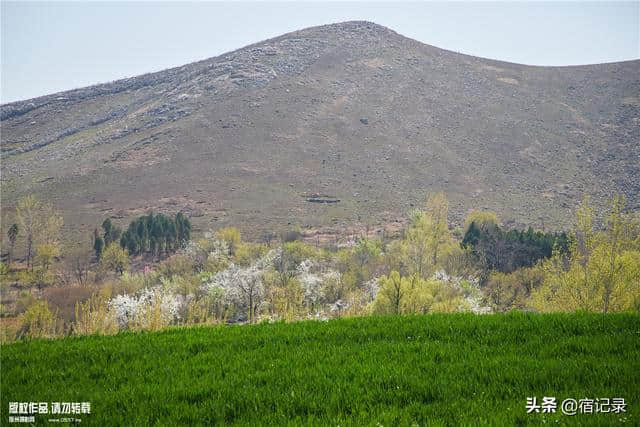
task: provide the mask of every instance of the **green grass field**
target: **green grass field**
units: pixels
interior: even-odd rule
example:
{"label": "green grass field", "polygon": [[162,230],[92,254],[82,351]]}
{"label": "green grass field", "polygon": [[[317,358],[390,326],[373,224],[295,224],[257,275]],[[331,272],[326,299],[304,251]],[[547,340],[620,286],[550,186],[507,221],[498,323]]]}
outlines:
{"label": "green grass field", "polygon": [[[2,425],[7,422],[9,401],[63,402],[91,402],[91,414],[78,416],[85,425],[183,425],[194,424],[291,425],[537,425],[547,423],[590,425],[638,424],[640,417],[640,316],[571,314],[547,315],[519,314],[478,316],[466,314],[403,317],[381,317],[342,319],[326,322],[279,323],[250,326],[198,327],[153,333],[129,333],[104,337],[97,336],[14,343],[2,347]],[[566,398],[624,397],[628,405],[626,414],[569,415],[557,414],[526,414],[526,397],[556,396],[559,403]],[[39,424],[60,416],[36,415]]]}

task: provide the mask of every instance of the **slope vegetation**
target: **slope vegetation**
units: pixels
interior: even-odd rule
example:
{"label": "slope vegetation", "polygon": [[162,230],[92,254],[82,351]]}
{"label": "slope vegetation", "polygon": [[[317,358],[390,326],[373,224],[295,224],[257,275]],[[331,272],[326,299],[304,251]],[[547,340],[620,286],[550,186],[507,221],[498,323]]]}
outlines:
{"label": "slope vegetation", "polygon": [[150,209],[175,212],[180,209],[190,214],[201,229],[234,223],[247,230],[390,223],[421,203],[428,192],[443,189],[452,201],[453,220],[459,220],[472,206],[493,209],[509,222],[559,228],[585,192],[601,205],[612,192],[626,193],[634,206],[640,203],[640,61],[569,67],[532,67],[468,56],[425,45],[370,22],[348,22],[300,30],[217,57],[168,70],[2,106],[2,209],[7,214],[21,195],[32,192],[52,201],[63,211],[68,228],[88,230],[104,217],[131,218]]}

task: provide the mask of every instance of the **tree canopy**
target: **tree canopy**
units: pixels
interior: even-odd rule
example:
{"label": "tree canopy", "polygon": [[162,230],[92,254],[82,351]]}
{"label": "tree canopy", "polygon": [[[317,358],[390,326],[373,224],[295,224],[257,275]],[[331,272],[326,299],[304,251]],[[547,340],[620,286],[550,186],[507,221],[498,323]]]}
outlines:
{"label": "tree canopy", "polygon": [[150,213],[136,219],[131,222],[126,230],[120,237],[120,246],[127,249],[130,255],[139,255],[145,253],[149,253],[154,255],[167,254],[174,252],[178,249],[183,247],[190,240],[191,234],[191,224],[189,220],[182,212],[178,212],[173,219],[161,213],[158,214]]}

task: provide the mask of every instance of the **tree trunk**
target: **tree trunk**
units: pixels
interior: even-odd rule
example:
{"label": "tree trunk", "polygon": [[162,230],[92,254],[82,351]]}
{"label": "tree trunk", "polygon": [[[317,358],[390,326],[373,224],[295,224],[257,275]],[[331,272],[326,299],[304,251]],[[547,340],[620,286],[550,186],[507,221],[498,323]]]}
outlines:
{"label": "tree trunk", "polygon": [[30,234],[28,235],[27,246],[27,268],[31,267],[32,272],[33,270],[32,251],[32,235]]}

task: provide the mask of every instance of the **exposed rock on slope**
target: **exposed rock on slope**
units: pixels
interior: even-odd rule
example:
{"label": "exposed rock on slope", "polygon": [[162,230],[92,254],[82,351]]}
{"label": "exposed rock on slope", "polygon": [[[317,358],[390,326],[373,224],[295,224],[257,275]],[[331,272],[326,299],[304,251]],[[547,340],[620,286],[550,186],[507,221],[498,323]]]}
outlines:
{"label": "exposed rock on slope", "polygon": [[[572,67],[532,67],[477,58],[430,47],[370,22],[348,22],[297,31],[214,58],[160,72],[2,106],[2,210],[7,213],[20,195],[33,192],[53,201],[64,211],[67,226],[87,229],[106,216],[127,218],[152,209],[170,211],[187,209],[201,227],[236,224],[247,230],[312,225],[332,225],[391,221],[419,205],[429,191],[445,190],[451,200],[455,220],[472,208],[491,208],[510,221],[560,227],[585,192],[600,204],[614,192],[623,192],[636,206],[640,200],[640,61]],[[308,203],[305,194],[329,194],[341,203]]]}

